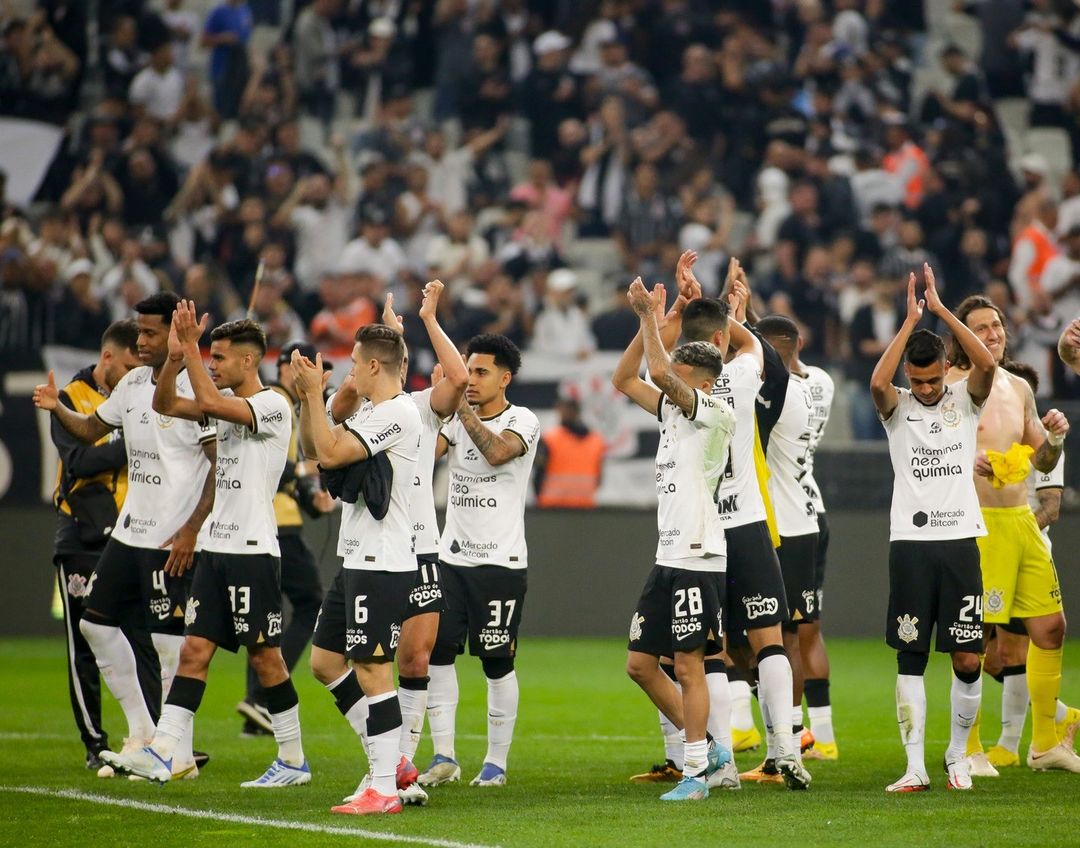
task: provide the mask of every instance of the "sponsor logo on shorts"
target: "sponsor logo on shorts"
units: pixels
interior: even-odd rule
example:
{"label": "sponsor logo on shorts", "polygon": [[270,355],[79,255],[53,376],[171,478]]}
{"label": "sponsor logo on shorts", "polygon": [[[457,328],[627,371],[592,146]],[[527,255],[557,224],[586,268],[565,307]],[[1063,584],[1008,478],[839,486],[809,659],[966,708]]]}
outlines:
{"label": "sponsor logo on shorts", "polygon": [[423,608],[442,599],[443,593],[439,587],[428,584],[423,584],[412,589],[409,596],[409,604],[418,608]]}
{"label": "sponsor logo on shorts", "polygon": [[1004,590],[996,588],[992,588],[986,591],[985,596],[984,605],[987,612],[995,615],[1004,611]]}
{"label": "sponsor logo on shorts", "polygon": [[645,620],[643,616],[641,616],[635,611],[632,617],[629,630],[629,641],[636,641],[640,639],[642,635],[642,624]]}
{"label": "sponsor logo on shorts", "polygon": [[899,639],[906,643],[910,643],[918,639],[919,633],[916,625],[919,621],[918,617],[913,617],[907,614],[897,618]]}
{"label": "sponsor logo on shorts", "polygon": [[510,635],[508,629],[498,628],[482,628],[478,634],[479,640],[483,650],[487,651],[491,651],[510,644]]}
{"label": "sponsor logo on shorts", "polygon": [[345,633],[346,651],[350,650],[361,645],[366,645],[368,641],[366,633],[360,630],[347,628]]}
{"label": "sponsor logo on shorts", "polygon": [[70,575],[67,584],[67,591],[70,596],[74,598],[79,598],[86,597],[89,593],[89,586],[87,580],[81,575],[77,573]]}
{"label": "sponsor logo on shorts", "polygon": [[86,584],[84,597],[88,597],[91,595],[97,576],[96,570],[91,576]]}
{"label": "sponsor logo on shorts", "polygon": [[198,600],[191,598],[189,598],[187,602],[184,617],[185,626],[190,626],[196,621],[197,615],[197,610],[200,604]]}
{"label": "sponsor logo on shorts", "polygon": [[764,597],[759,594],[752,597],[748,597],[744,596],[741,600],[746,609],[746,614],[748,619],[753,620],[759,617],[774,615],[779,611],[779,604],[777,598],[773,597]]}
{"label": "sponsor logo on shorts", "polygon": [[965,622],[955,622],[947,630],[955,640],[957,644],[963,644],[980,641],[983,635],[981,625]]}
{"label": "sponsor logo on shorts", "polygon": [[273,637],[281,634],[282,614],[279,612],[272,612],[267,614],[267,624],[266,633],[267,637]]}
{"label": "sponsor logo on shorts", "polygon": [[173,607],[172,599],[165,597],[158,597],[150,600],[149,605],[150,611],[161,621],[167,620],[171,615]]}
{"label": "sponsor logo on shorts", "polygon": [[815,608],[816,594],[814,590],[804,590],[802,593],[807,613],[809,614],[813,614]]}
{"label": "sponsor logo on shorts", "polygon": [[397,648],[399,643],[401,629],[399,623],[393,623],[391,626],[391,631],[389,643],[390,650],[393,650]]}
{"label": "sponsor logo on shorts", "polygon": [[702,631],[703,625],[699,619],[693,619],[689,620],[677,620],[672,622],[672,634],[677,641],[683,641],[693,635]]}

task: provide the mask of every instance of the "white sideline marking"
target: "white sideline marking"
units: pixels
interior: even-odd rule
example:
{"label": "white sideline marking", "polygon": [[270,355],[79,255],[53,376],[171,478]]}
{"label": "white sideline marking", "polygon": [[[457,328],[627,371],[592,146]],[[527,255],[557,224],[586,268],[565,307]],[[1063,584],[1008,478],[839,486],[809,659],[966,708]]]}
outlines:
{"label": "white sideline marking", "polygon": [[45,733],[15,732],[0,732],[0,741],[30,741],[70,739],[73,735]]}
{"label": "white sideline marking", "polygon": [[0,786],[0,792],[7,792],[89,802],[155,813],[177,815],[197,819],[203,819],[262,827],[344,836],[349,836],[389,842],[425,845],[437,848],[491,848],[485,845],[418,836],[414,836],[305,822],[257,817],[146,802],[67,789],[57,789],[35,786]]}
{"label": "white sideline marking", "polygon": [[[596,734],[582,735],[536,734],[526,734],[528,739],[547,741],[576,742],[647,742],[652,741],[653,737],[649,735],[600,735]],[[26,741],[65,740],[73,738],[70,734],[37,733],[25,732],[0,732],[0,741]],[[469,741],[487,741],[487,736],[483,734],[457,734],[456,738]]]}

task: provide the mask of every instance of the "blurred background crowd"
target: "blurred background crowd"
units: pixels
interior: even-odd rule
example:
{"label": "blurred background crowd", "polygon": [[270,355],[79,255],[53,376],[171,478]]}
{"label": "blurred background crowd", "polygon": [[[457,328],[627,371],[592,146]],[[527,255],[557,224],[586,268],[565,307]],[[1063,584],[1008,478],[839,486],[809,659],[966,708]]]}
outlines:
{"label": "blurred background crowd", "polygon": [[[850,382],[847,423],[854,439],[880,438],[866,388],[871,369],[904,315],[897,298],[907,274],[930,261],[948,304],[984,292],[1008,313],[1014,354],[1040,369],[1042,397],[1080,395],[1050,354],[1062,325],[1080,314],[1080,9],[1072,0],[991,0],[955,4],[925,0],[226,0],[0,0],[0,148],[7,127],[26,120],[55,125],[63,135],[32,196],[15,200],[0,181],[0,362],[31,368],[46,344],[96,350],[104,328],[153,291],[168,288],[192,299],[217,322],[242,316],[251,304],[275,348],[305,338],[333,355],[347,356],[356,328],[378,319],[388,293],[404,317],[417,386],[433,364],[416,311],[425,280],[445,281],[441,321],[458,342],[480,332],[504,332],[547,368],[569,372],[625,346],[638,327],[624,294],[633,276],[670,283],[679,252],[694,248],[705,292],[718,294],[730,255],[747,265],[761,312],[791,313],[804,327],[805,359]],[[255,299],[251,290],[260,261],[266,269]]]}

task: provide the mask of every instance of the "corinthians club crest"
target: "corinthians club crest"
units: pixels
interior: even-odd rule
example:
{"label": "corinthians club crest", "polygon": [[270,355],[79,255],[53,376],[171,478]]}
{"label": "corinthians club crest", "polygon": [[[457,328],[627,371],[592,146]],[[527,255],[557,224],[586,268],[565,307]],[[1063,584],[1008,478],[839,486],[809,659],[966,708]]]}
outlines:
{"label": "corinthians club crest", "polygon": [[915,641],[919,636],[917,627],[916,626],[919,620],[918,618],[914,618],[907,614],[897,618],[898,626],[898,635],[901,641],[908,643]]}
{"label": "corinthians club crest", "polygon": [[629,631],[629,641],[636,641],[641,638],[642,632],[641,624],[646,620],[636,612],[635,612],[632,618]]}
{"label": "corinthians club crest", "polygon": [[961,414],[956,407],[955,400],[951,399],[942,406],[940,415],[942,422],[946,427],[955,428],[959,426],[961,419]]}

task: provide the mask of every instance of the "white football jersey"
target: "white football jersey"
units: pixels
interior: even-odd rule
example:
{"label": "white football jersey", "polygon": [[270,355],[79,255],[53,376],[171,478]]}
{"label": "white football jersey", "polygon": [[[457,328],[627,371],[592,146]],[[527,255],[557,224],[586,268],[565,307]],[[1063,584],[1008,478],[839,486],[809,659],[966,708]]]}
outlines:
{"label": "white football jersey", "polygon": [[[158,549],[189,519],[201,496],[204,482],[210,466],[202,445],[215,439],[214,428],[194,421],[158,414],[153,409],[152,402],[156,384],[151,366],[142,366],[131,370],[119,382],[111,394],[94,412],[108,427],[123,427],[128,464],[128,493],[111,537],[133,547]],[[176,393],[178,397],[194,399],[188,374],[183,370],[176,378]]]}
{"label": "white football jersey", "polygon": [[[1065,459],[1062,453],[1055,466],[1050,472],[1044,473],[1039,471],[1033,466],[1026,480],[1028,491],[1028,502],[1032,510],[1036,511],[1040,505],[1038,494],[1038,490],[1051,488],[1064,489],[1064,469]],[[1051,544],[1048,526],[1041,530],[1049,549]]]}
{"label": "white football jersey", "polygon": [[441,431],[448,444],[449,493],[445,525],[440,542],[439,555],[443,562],[461,566],[496,565],[522,570],[528,565],[524,523],[525,500],[539,435],[539,423],[535,415],[526,408],[510,404],[500,414],[482,420],[487,427],[497,433],[509,430],[520,438],[526,449],[524,454],[500,466],[491,466],[474,444],[457,416]]}
{"label": "white football jersey", "polygon": [[410,393],[420,415],[422,425],[419,458],[414,479],[414,487],[410,503],[410,512],[412,521],[413,544],[416,555],[437,554],[439,549],[439,536],[433,490],[433,477],[437,437],[445,421],[438,416],[431,407],[432,388]]}
{"label": "white football jersey", "polygon": [[393,478],[388,512],[382,520],[374,519],[361,498],[356,504],[343,503],[337,554],[343,558],[343,567],[351,569],[393,572],[413,571],[417,568],[412,543],[412,522],[410,518],[410,501],[414,490],[423,424],[414,402],[407,394],[402,393],[375,406],[367,400],[342,425],[366,447],[370,456],[383,452],[387,454],[393,468]]}
{"label": "white football jersey", "polygon": [[657,413],[661,437],[656,457],[657,522],[659,535],[656,557],[658,564],[701,571],[726,572],[726,547],[723,524],[717,511],[716,496],[720,486],[736,426],[736,413],[721,399],[695,390],[696,403],[690,415],[685,413],[664,394],[660,398]]}
{"label": "white football jersey", "polygon": [[814,476],[814,460],[816,451],[822,440],[829,418],[835,391],[834,383],[828,372],[818,366],[807,366],[804,380],[809,390],[812,402],[811,415],[812,437],[806,459],[806,474],[803,479],[803,489],[810,497],[818,514],[826,511],[819,487]]}
{"label": "white football jersey", "polygon": [[217,452],[215,501],[209,520],[204,549],[211,552],[235,554],[266,554],[280,556],[273,501],[287,458],[292,429],[292,410],[288,400],[268,386],[253,395],[243,399],[248,405],[252,418],[252,426],[216,419]]}
{"label": "white football jersey", "polygon": [[890,522],[890,540],[928,541],[964,539],[986,535],[973,477],[978,423],[982,408],[975,405],[968,392],[966,379],[946,386],[943,396],[932,406],[922,405],[907,388],[897,388],[898,402],[891,416],[883,422],[888,438],[894,477]]}
{"label": "white football jersey", "polygon": [[817,513],[811,498],[803,488],[803,482],[807,472],[807,459],[813,435],[811,395],[805,381],[793,374],[788,384],[783,408],[771,434],[767,456],[767,464],[770,474],[768,486],[775,512],[778,532],[781,537],[794,537],[818,532]]}
{"label": "white football jersey", "polygon": [[744,353],[725,364],[711,391],[713,397],[724,402],[734,413],[735,424],[724,472],[717,498],[717,509],[723,527],[735,527],[766,520],[766,511],[754,464],[755,421],[756,399],[763,384],[762,374],[754,357]]}

